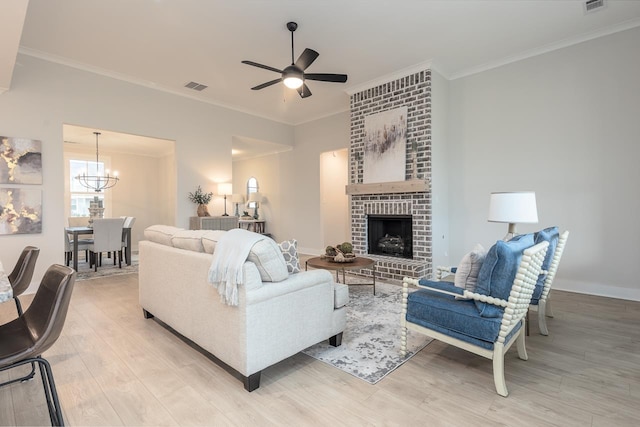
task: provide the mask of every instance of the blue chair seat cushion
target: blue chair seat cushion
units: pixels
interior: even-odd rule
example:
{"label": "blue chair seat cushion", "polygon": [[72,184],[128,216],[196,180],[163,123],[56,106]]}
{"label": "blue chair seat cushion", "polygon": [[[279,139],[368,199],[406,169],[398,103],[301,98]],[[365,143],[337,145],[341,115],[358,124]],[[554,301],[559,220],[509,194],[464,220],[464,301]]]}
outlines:
{"label": "blue chair seat cushion", "polygon": [[[410,322],[462,340],[471,344],[487,349],[492,350],[500,329],[501,318],[482,317],[476,307],[473,300],[456,300],[454,296],[421,289],[412,293],[408,297],[406,320]],[[521,325],[519,322],[508,335],[507,340],[520,329]]]}

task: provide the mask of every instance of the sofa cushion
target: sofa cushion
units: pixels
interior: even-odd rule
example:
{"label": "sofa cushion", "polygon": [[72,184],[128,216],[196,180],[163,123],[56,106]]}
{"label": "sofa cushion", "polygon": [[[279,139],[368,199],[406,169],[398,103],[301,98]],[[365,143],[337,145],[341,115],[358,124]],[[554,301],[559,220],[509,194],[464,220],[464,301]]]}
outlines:
{"label": "sofa cushion", "polygon": [[166,225],[155,225],[147,227],[144,231],[144,235],[145,239],[151,241],[169,246],[173,246],[172,245],[171,239],[176,232],[184,229],[167,225]]}
{"label": "sofa cushion", "polygon": [[287,279],[289,273],[281,250],[276,242],[268,237],[259,241],[251,248],[247,260],[253,262],[257,267],[263,282],[278,282]]}
{"label": "sofa cushion", "polygon": [[[534,234],[518,235],[507,242],[499,241],[488,251],[479,273],[476,292],[485,295],[489,295],[495,298],[508,300],[512,285],[524,251],[526,249],[534,245]],[[475,303],[482,317],[501,317],[504,311],[503,308],[476,300]]]}
{"label": "sofa cushion", "polygon": [[288,272],[291,274],[299,273],[301,271],[299,261],[297,249],[297,240],[293,239],[291,240],[287,240],[280,243],[279,246],[282,252],[287,268]]}
{"label": "sofa cushion", "polygon": [[204,252],[202,241],[202,235],[204,234],[204,230],[180,230],[175,232],[171,239],[172,246],[177,248],[182,249],[198,252]]}
{"label": "sofa cushion", "polygon": [[220,239],[227,231],[221,230],[206,230],[202,236],[202,241],[204,252],[211,254],[214,252],[217,243]]}
{"label": "sofa cushion", "polygon": [[486,256],[486,251],[482,245],[478,244],[472,249],[472,251],[466,254],[462,259],[456,270],[454,281],[455,286],[461,288],[474,292],[476,287],[478,275],[483,262]]}

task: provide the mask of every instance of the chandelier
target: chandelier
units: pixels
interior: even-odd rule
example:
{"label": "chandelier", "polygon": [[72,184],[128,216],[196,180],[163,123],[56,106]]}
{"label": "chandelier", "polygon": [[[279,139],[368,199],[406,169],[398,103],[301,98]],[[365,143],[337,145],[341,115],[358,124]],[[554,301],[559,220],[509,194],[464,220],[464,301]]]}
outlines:
{"label": "chandelier", "polygon": [[100,175],[99,170],[98,136],[102,133],[99,132],[93,132],[96,136],[96,175],[90,175],[83,173],[75,177],[79,182],[82,185],[88,189],[93,190],[96,192],[100,192],[104,189],[110,188],[116,185],[119,180],[116,172],[112,175],[110,175],[108,170],[102,175]]}

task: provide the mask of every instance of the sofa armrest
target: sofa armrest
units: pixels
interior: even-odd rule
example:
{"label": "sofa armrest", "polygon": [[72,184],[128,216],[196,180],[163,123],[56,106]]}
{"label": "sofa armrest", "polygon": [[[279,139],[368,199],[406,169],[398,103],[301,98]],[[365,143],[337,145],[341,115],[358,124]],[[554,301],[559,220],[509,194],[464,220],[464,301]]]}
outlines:
{"label": "sofa armrest", "polygon": [[329,271],[319,269],[317,270],[303,271],[299,273],[289,275],[288,279],[278,282],[264,282],[259,286],[253,286],[247,282],[246,291],[246,301],[248,305],[255,304],[269,299],[276,298],[289,293],[297,292],[305,288],[309,288],[320,285],[327,285],[332,292],[333,276]]}

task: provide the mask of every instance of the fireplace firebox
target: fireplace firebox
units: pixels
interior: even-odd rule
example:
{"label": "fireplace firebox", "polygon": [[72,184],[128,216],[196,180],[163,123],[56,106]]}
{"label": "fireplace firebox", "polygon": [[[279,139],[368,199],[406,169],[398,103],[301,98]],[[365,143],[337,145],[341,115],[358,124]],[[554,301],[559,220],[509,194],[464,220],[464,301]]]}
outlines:
{"label": "fireplace firebox", "polygon": [[368,237],[368,253],[378,255],[396,257],[409,259],[413,259],[413,248],[412,215],[367,215]]}

